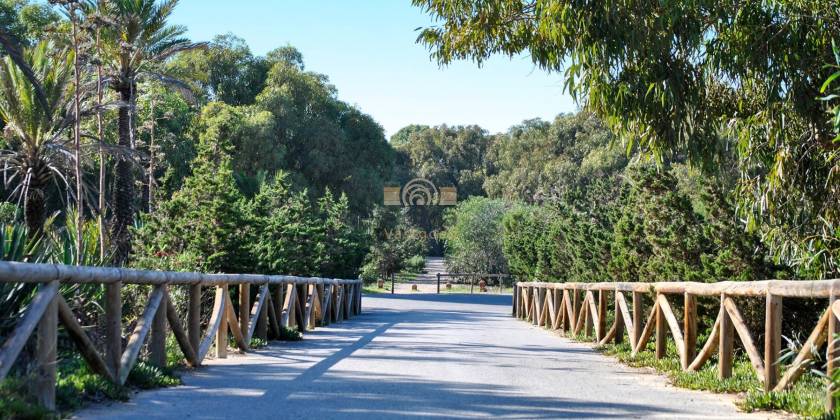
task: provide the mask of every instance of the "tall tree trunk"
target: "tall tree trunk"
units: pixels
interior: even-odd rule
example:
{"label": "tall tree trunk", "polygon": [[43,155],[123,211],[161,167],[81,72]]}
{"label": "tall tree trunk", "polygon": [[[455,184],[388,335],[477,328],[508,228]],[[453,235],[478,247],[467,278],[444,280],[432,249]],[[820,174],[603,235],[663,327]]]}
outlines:
{"label": "tall tree trunk", "polygon": [[71,15],[74,55],[74,59],[73,63],[74,67],[74,129],[73,134],[74,138],[74,142],[76,189],[76,196],[77,206],[75,239],[76,251],[75,265],[81,265],[82,259],[82,237],[84,206],[81,163],[81,81],[80,54],[78,31],[78,22],[75,8],[70,10]]}
{"label": "tall tree trunk", "polygon": [[46,218],[46,203],[44,191],[40,188],[34,188],[30,186],[25,198],[24,209],[24,216],[28,231],[28,236],[32,238],[36,237],[42,229]]}
{"label": "tall tree trunk", "polygon": [[[104,135],[104,128],[101,107],[103,103],[103,71],[102,64],[98,62],[97,67],[97,110],[96,114],[97,132],[97,136],[99,143],[98,151],[99,155],[98,210],[98,215],[97,219],[99,234],[99,243],[100,260],[104,261],[106,253],[106,239],[105,222],[104,222],[106,210],[105,187],[105,153],[103,144],[105,140]],[[96,44],[97,52],[101,54],[100,44],[101,38],[99,29],[97,30],[96,37]]]}
{"label": "tall tree trunk", "polygon": [[155,128],[156,123],[155,106],[155,98],[153,94],[151,101],[151,124],[150,133],[149,154],[150,156],[148,172],[148,212],[151,214],[154,210],[155,164]]}
{"label": "tall tree trunk", "polygon": [[[131,250],[131,234],[130,229],[133,224],[134,210],[134,180],[132,164],[128,158],[123,157],[116,160],[115,169],[115,178],[113,203],[114,219],[112,226],[112,237],[115,247],[114,261],[119,265],[127,263]],[[132,95],[133,91],[129,81],[119,88],[120,98],[124,105],[119,108],[118,122],[119,136],[118,145],[125,149],[132,148],[131,133],[131,105],[133,101]]]}

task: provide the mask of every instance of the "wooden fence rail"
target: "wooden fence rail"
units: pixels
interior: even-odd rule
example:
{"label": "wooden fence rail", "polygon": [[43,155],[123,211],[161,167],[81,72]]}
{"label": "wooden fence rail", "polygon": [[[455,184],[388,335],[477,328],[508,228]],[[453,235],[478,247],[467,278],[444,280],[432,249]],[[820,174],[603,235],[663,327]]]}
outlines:
{"label": "wooden fence rail", "polygon": [[[826,345],[827,375],[831,375],[836,367],[840,349],[835,339],[840,321],[840,280],[806,281],[770,281],[702,283],[684,282],[633,283],[556,283],[518,282],[513,291],[513,315],[537,325],[577,335],[584,333],[600,344],[623,342],[626,333],[634,355],[645,350],[649,341],[655,339],[655,358],[665,358],[666,334],[670,333],[679,354],[683,371],[698,371],[717,351],[719,378],[727,378],[732,375],[733,343],[737,334],[757,376],[767,391],[780,391],[788,388],[797,381],[822,346]],[[798,354],[785,372],[781,372],[779,360],[781,351],[782,329],[782,298],[827,298],[829,302]],[[760,349],[735,301],[735,297],[759,297],[765,299],[764,348]],[[719,301],[719,310],[708,339],[698,351],[697,297],[713,297]],[[670,303],[675,294],[683,300],[683,316],[681,320],[676,317]],[[607,325],[608,307],[613,307],[614,320],[611,326]],[[652,296],[652,307],[645,312],[644,296]],[[828,409],[833,408],[833,399],[828,395]]]}
{"label": "wooden fence rail", "polygon": [[[92,371],[116,384],[124,384],[147,338],[150,362],[163,367],[166,361],[166,341],[168,324],[188,365],[198,368],[214,344],[217,359],[226,357],[229,332],[240,350],[247,351],[252,337],[266,338],[268,329],[276,336],[280,336],[282,327],[296,328],[302,331],[346,319],[361,312],[362,281],[271,275],[184,273],[5,262],[0,262],[0,283],[39,283],[38,291],[0,347],[0,380],[6,377],[31,335],[36,334],[34,379],[31,388],[41,404],[50,409],[55,409],[55,390],[58,323],[61,323]],[[71,308],[59,292],[59,284],[93,283],[106,285],[104,310],[105,322],[105,350],[100,352],[86,333]],[[123,347],[123,333],[121,287],[126,284],[152,285],[152,289],[142,314]],[[184,324],[169,295],[168,285],[188,285],[188,308]],[[203,334],[200,327],[202,287],[215,287],[215,298],[209,323]],[[228,291],[230,286],[239,287],[239,311],[235,310]],[[251,303],[251,285],[257,285],[258,292]]]}

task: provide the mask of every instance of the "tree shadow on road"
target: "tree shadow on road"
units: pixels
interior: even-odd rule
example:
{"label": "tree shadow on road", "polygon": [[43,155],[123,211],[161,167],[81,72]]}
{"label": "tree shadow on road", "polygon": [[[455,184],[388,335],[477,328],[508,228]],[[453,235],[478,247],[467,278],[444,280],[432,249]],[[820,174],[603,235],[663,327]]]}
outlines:
{"label": "tree shadow on road", "polygon": [[[528,395],[524,387],[483,382],[478,377],[467,380],[431,379],[437,377],[446,378],[445,372],[426,372],[421,376],[400,370],[401,363],[428,363],[431,369],[449,366],[467,366],[493,360],[495,366],[515,370],[524,357],[561,357],[593,352],[579,348],[536,346],[490,345],[463,340],[449,343],[434,341],[435,325],[472,325],[483,322],[498,322],[505,317],[499,314],[465,310],[418,310],[412,313],[386,308],[368,312],[353,320],[309,332],[303,342],[274,344],[257,352],[257,357],[242,358],[197,371],[183,378],[186,386],[144,393],[130,403],[88,414],[112,418],[225,418],[233,416],[252,418],[416,418],[435,417],[456,418],[479,417],[527,418],[621,418],[669,414],[660,407],[628,402],[614,402],[609,398],[564,398],[562,388],[553,396]],[[392,371],[383,371],[383,366],[398,366]],[[530,378],[518,378],[514,383]]]}

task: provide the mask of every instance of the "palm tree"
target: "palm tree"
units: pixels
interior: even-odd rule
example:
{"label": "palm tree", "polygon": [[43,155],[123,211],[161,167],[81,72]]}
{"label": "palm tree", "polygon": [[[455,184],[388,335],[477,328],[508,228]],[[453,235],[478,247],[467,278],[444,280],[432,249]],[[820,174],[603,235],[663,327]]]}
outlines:
{"label": "palm tree", "polygon": [[[133,107],[137,94],[137,80],[146,76],[166,82],[175,82],[157,72],[160,64],[178,53],[200,47],[204,44],[191,43],[185,36],[186,27],[168,25],[167,21],[179,0],[165,0],[159,3],[155,0],[100,0],[100,5],[112,21],[112,25],[103,32],[105,61],[109,71],[109,86],[118,93],[121,104],[118,117],[118,145],[124,148],[133,148]],[[115,184],[113,202],[114,219],[111,230],[115,249],[114,260],[120,264],[125,263],[130,253],[131,239],[129,227],[134,223],[134,178],[132,161],[121,157],[115,164]]]}
{"label": "palm tree", "polygon": [[10,58],[19,66],[25,77],[29,80],[33,87],[35,94],[35,99],[39,102],[42,107],[47,108],[46,96],[34,72],[27,64],[21,49],[21,42],[4,28],[0,26],[0,45],[3,51]]}
{"label": "palm tree", "polygon": [[[72,92],[68,88],[73,77],[73,54],[64,50],[57,50],[52,43],[42,42],[34,47],[21,52],[26,68],[31,70],[37,81],[35,86],[17,61],[8,56],[0,60],[0,116],[5,124],[4,134],[6,145],[4,150],[0,150],[0,160],[4,165],[4,171],[12,173],[6,180],[6,185],[13,185],[13,193],[23,202],[25,219],[30,235],[35,235],[42,229],[46,214],[45,190],[51,182],[68,187],[66,175],[73,160],[65,130],[73,123],[73,117],[66,112]],[[37,98],[42,93],[43,101]]]}

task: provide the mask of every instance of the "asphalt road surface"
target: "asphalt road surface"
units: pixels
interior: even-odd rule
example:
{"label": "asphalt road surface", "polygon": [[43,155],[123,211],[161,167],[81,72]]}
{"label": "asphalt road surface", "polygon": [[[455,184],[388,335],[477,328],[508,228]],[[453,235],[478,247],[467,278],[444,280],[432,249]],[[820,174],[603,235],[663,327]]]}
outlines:
{"label": "asphalt road surface", "polygon": [[138,393],[128,402],[96,406],[76,414],[81,418],[149,419],[304,418],[458,418],[491,417],[532,419],[541,418],[769,418],[768,413],[747,415],[739,412],[730,397],[670,387],[664,377],[623,366],[587,347],[510,317],[510,296],[488,295],[365,295],[363,314],[351,320],[307,333],[302,343],[279,343],[253,353],[208,361],[206,367],[184,375],[184,386]]}

